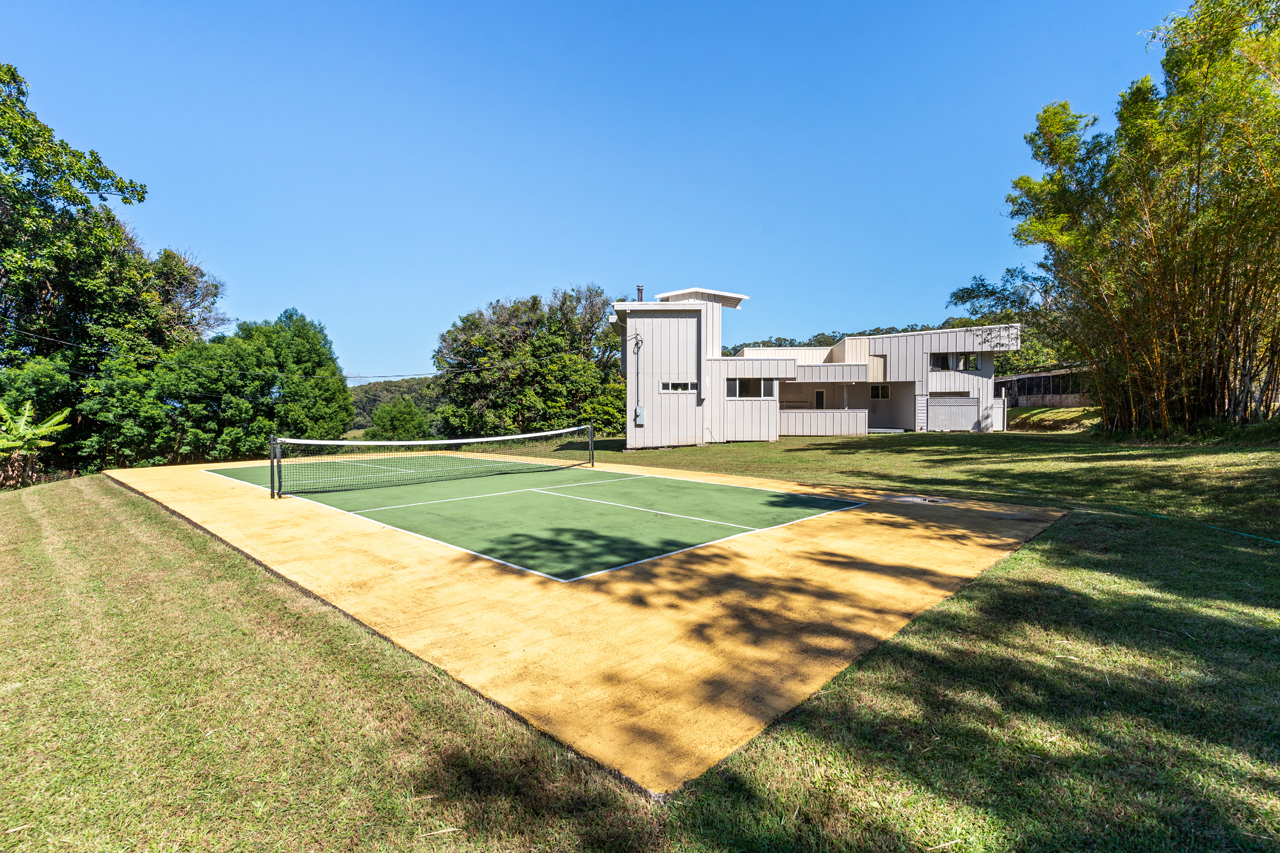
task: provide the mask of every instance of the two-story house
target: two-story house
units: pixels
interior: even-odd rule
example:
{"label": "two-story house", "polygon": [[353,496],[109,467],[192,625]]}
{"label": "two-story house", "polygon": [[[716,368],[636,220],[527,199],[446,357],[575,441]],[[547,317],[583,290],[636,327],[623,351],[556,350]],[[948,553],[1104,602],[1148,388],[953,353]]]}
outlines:
{"label": "two-story house", "polygon": [[1020,348],[1020,328],[1017,324],[846,338],[829,347],[744,349],[730,358],[721,355],[721,316],[723,308],[737,309],[748,296],[692,287],[655,296],[653,301],[615,302],[612,323],[621,336],[628,411],[627,448],[640,448],[736,441],[774,441],[781,435],[834,436],[903,431],[950,430],[991,431],[1005,428],[1005,400],[994,396],[994,354]]}

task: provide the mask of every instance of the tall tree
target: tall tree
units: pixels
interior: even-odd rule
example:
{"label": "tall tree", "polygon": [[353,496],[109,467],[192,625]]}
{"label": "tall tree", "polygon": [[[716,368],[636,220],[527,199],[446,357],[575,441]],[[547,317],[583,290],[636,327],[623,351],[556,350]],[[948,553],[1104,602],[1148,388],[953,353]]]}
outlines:
{"label": "tall tree", "polygon": [[552,429],[578,424],[587,419],[588,403],[598,417],[618,406],[616,389],[609,387],[620,383],[620,341],[606,320],[610,303],[600,288],[590,286],[554,291],[549,301],[536,296],[520,300],[500,300],[458,319],[441,337],[433,360],[440,371],[440,428],[450,435],[491,435]]}
{"label": "tall tree", "polygon": [[118,357],[104,361],[97,375],[86,382],[80,413],[90,427],[79,447],[81,464],[91,467],[120,467],[265,456],[270,435],[325,439],[340,438],[353,416],[350,394],[324,328],[291,308],[273,322],[241,323],[234,334],[216,336],[208,342],[197,341],[152,364],[141,364],[134,358]]}
{"label": "tall tree", "polygon": [[998,284],[980,278],[952,293],[952,301],[978,312],[1011,309],[1048,334],[1065,358],[1086,363],[1107,424],[1121,430],[1193,428],[1205,420],[1241,423],[1274,417],[1280,396],[1280,3],[1249,0],[1202,0],[1155,31],[1155,40],[1165,49],[1163,89],[1147,77],[1133,83],[1120,97],[1115,134],[1093,133],[1096,120],[1059,101],[1041,111],[1027,142],[1045,174],[1018,178],[1009,197],[1019,244],[1043,246],[1045,255],[1037,273],[1011,269]]}

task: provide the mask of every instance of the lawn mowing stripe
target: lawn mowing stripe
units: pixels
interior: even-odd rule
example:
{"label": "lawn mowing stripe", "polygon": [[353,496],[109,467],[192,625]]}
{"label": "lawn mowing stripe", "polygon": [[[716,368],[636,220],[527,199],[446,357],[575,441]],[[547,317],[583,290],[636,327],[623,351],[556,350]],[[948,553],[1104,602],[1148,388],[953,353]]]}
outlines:
{"label": "lawn mowing stripe", "polygon": [[[535,488],[528,488],[502,492],[452,498],[390,506],[361,510],[343,510],[355,513],[366,513],[434,504],[481,498],[492,497],[542,490]],[[607,480],[562,485],[548,488],[564,488],[591,485],[602,483],[641,478],[643,474]]]}
{"label": "lawn mowing stripe", "polygon": [[755,531],[761,529],[748,526],[661,511],[646,508],[571,495],[563,495],[558,493],[535,488],[527,490],[565,498],[607,505],[661,515],[714,524],[739,528],[748,531]]}

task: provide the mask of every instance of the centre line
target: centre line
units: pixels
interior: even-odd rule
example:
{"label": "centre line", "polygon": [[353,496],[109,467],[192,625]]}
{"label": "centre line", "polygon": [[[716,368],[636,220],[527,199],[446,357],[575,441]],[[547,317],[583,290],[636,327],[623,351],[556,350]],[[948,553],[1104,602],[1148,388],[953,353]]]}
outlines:
{"label": "centre line", "polygon": [[533,491],[554,496],[602,504],[656,514],[737,528],[749,531],[756,531],[758,528],[702,518],[678,514],[611,502],[571,495],[565,495],[541,489],[529,489]]}
{"label": "centre line", "polygon": [[[477,495],[389,506],[360,510],[348,510],[353,513],[370,513],[393,509],[435,504],[515,494],[525,492],[543,491],[541,488],[529,488]],[[552,486],[545,488],[565,488],[592,485],[640,478],[644,475],[636,475],[621,478],[591,481]]]}

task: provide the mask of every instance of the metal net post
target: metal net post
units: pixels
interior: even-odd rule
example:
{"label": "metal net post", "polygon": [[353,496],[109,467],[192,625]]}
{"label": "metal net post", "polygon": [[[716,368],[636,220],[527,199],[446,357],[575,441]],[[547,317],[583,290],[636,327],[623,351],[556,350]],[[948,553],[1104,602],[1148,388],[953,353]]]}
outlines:
{"label": "metal net post", "polygon": [[588,454],[590,467],[594,467],[594,422],[589,422],[587,431],[588,445]]}

